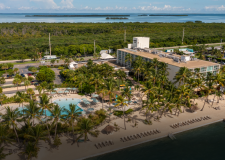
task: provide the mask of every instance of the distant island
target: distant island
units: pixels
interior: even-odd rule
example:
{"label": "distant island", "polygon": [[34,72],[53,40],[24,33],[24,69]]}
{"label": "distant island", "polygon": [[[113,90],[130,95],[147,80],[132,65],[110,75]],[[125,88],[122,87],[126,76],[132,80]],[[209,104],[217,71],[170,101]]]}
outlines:
{"label": "distant island", "polygon": [[129,18],[123,17],[108,17],[105,19],[127,19]]}
{"label": "distant island", "polygon": [[25,17],[126,17],[131,15],[25,15]]}
{"label": "distant island", "polygon": [[140,16],[149,16],[147,14],[143,14],[141,15],[137,15]]}
{"label": "distant island", "polygon": [[187,15],[148,15],[151,16],[189,16]]}

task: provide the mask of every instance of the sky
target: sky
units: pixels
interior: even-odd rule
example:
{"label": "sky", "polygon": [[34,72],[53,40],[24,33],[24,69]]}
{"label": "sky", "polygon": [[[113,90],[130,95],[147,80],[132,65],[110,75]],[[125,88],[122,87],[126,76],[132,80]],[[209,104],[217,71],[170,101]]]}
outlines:
{"label": "sky", "polygon": [[0,0],[0,13],[225,13],[225,0],[169,0],[171,1],[165,0]]}

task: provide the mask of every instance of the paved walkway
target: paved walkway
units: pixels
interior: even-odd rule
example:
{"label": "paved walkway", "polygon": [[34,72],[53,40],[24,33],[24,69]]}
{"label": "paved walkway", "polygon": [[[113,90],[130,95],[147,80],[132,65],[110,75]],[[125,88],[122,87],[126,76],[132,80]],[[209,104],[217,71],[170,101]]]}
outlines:
{"label": "paved walkway", "polygon": [[[3,88],[3,94],[7,94],[14,93],[18,91],[25,91],[25,86],[20,86],[20,88],[19,86],[17,91],[17,88],[18,87],[7,88]],[[30,88],[35,89],[35,86],[33,85],[31,85],[26,88]]]}

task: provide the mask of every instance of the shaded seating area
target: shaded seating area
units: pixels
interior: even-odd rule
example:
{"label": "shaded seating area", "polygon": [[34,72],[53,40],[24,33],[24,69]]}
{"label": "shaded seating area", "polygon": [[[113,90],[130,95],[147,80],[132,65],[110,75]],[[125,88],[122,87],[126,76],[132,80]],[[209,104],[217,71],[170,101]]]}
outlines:
{"label": "shaded seating area", "polygon": [[107,135],[112,133],[115,129],[116,128],[110,125],[107,125],[102,131],[103,134],[107,134]]}

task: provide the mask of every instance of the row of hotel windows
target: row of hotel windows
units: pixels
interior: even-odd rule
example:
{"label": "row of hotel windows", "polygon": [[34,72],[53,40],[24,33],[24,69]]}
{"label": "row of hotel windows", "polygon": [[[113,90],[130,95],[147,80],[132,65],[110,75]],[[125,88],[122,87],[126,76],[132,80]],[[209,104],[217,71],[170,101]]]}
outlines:
{"label": "row of hotel windows", "polygon": [[[212,66],[204,67],[200,68],[200,72],[210,72],[216,74],[219,69],[219,65],[215,65],[217,66]],[[121,54],[122,54],[122,57],[123,61],[125,61],[125,58],[124,57],[129,53],[119,51],[118,54],[118,58],[121,62]],[[148,61],[150,62],[151,60],[147,58],[143,58],[143,60]],[[132,55],[131,53],[131,55],[133,58],[134,60],[136,56],[137,58],[137,55]],[[195,70],[193,69],[188,69],[193,72]],[[129,65],[131,64],[129,63],[128,63]],[[124,53],[123,55],[122,53]]]}

